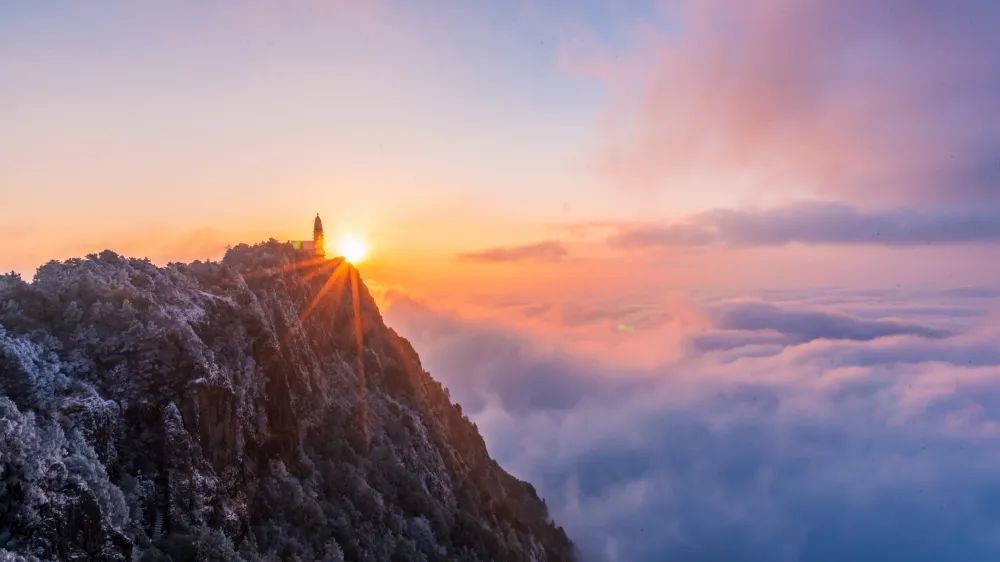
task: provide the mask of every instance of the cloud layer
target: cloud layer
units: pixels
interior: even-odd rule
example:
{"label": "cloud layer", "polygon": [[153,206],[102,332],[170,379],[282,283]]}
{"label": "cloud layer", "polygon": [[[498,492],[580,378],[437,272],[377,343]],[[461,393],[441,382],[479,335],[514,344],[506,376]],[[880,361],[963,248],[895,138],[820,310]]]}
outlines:
{"label": "cloud layer", "polygon": [[787,309],[763,302],[749,301],[718,307],[715,311],[717,327],[748,332],[772,331],[787,337],[793,342],[804,342],[818,339],[839,340],[871,340],[888,336],[909,334],[925,337],[943,337],[946,332],[928,327],[894,321],[856,318],[843,314],[807,309]]}
{"label": "cloud layer", "polygon": [[753,0],[736,4],[722,0],[680,0],[661,3],[662,18],[637,24],[631,47],[576,62],[572,68],[601,78],[616,100],[608,112],[604,166],[614,177],[664,190],[676,200],[730,199],[734,196],[814,193],[871,204],[902,204],[937,201],[988,203],[995,207],[1000,200],[1000,129],[987,116],[995,113],[993,101],[1000,86],[1000,58],[993,55],[999,45],[995,32],[1000,16],[992,2],[978,0],[956,3],[863,0],[825,1]]}
{"label": "cloud layer", "polygon": [[832,203],[802,203],[765,210],[743,210],[719,209],[698,214],[685,221],[670,224],[636,225],[624,227],[608,240],[612,245],[623,247],[692,246],[721,244],[739,246],[785,245],[790,243],[907,246],[958,243],[1000,242],[1000,211],[969,210],[963,211],[924,211],[917,209],[899,209],[887,211],[863,211],[849,205]]}
{"label": "cloud layer", "polygon": [[[991,492],[999,487],[1000,358],[995,345],[997,333],[987,313],[994,291],[985,287],[944,292],[820,291],[770,294],[767,301],[727,300],[702,303],[706,325],[693,325],[679,342],[680,354],[657,365],[624,361],[581,360],[569,338],[557,346],[505,324],[434,311],[406,298],[389,307],[386,318],[415,344],[428,368],[447,385],[485,435],[492,451],[505,466],[533,481],[582,550],[585,560],[900,560],[991,559],[1000,549],[994,530],[1000,522],[1000,504]],[[625,334],[613,329],[623,315],[668,316],[670,311],[623,309],[619,303],[570,324],[550,314],[553,330],[579,330],[581,321],[607,333],[607,341],[632,336],[649,347],[661,338],[640,328]]]}
{"label": "cloud layer", "polygon": [[466,261],[491,262],[536,261],[548,261],[559,260],[565,257],[568,251],[564,244],[554,241],[544,241],[537,243],[517,246],[501,247],[495,247],[475,252],[461,253],[457,256],[459,260]]}

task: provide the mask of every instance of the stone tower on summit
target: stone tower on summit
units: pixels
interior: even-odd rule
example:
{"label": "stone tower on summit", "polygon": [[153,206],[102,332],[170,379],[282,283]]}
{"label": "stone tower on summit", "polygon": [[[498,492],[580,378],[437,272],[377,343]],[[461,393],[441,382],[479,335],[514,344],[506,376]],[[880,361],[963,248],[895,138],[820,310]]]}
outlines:
{"label": "stone tower on summit", "polygon": [[325,242],[322,222],[318,212],[314,221],[313,236],[313,240],[291,240],[288,242],[293,248],[302,253],[314,256],[320,258],[325,258]]}
{"label": "stone tower on summit", "polygon": [[314,250],[315,255],[321,257],[325,257],[325,243],[322,222],[318,213],[317,212],[314,222],[313,236]]}

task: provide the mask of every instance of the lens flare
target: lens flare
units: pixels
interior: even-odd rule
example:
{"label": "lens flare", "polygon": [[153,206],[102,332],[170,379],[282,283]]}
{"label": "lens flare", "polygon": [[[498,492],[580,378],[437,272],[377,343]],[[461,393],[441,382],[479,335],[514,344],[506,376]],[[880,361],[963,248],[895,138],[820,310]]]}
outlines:
{"label": "lens flare", "polygon": [[352,264],[356,264],[365,259],[368,254],[368,248],[366,243],[360,236],[349,234],[340,238],[336,246],[336,254],[343,257]]}

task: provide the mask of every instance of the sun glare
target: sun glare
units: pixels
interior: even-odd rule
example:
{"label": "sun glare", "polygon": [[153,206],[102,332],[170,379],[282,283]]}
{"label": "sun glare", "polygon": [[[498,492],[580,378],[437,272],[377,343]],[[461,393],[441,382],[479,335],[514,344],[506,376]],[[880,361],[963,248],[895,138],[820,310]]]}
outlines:
{"label": "sun glare", "polygon": [[351,234],[341,236],[336,246],[336,251],[337,255],[342,256],[349,262],[355,264],[365,259],[368,253],[367,245],[361,237]]}

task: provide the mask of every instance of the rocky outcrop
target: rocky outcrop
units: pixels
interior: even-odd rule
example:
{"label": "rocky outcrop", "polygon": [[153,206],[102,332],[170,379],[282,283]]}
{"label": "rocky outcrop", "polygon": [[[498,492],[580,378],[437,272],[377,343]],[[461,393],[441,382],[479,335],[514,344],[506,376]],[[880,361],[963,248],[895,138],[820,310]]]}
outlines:
{"label": "rocky outcrop", "polygon": [[509,475],[490,458],[480,435],[439,383],[424,371],[411,345],[384,324],[374,301],[351,265],[335,260],[303,261],[289,246],[274,242],[232,249],[221,263],[172,264],[161,269],[144,260],[125,259],[111,252],[41,267],[30,285],[14,275],[0,276],[0,556],[76,560],[571,560],[572,548],[562,529],[553,524],[532,486]]}

